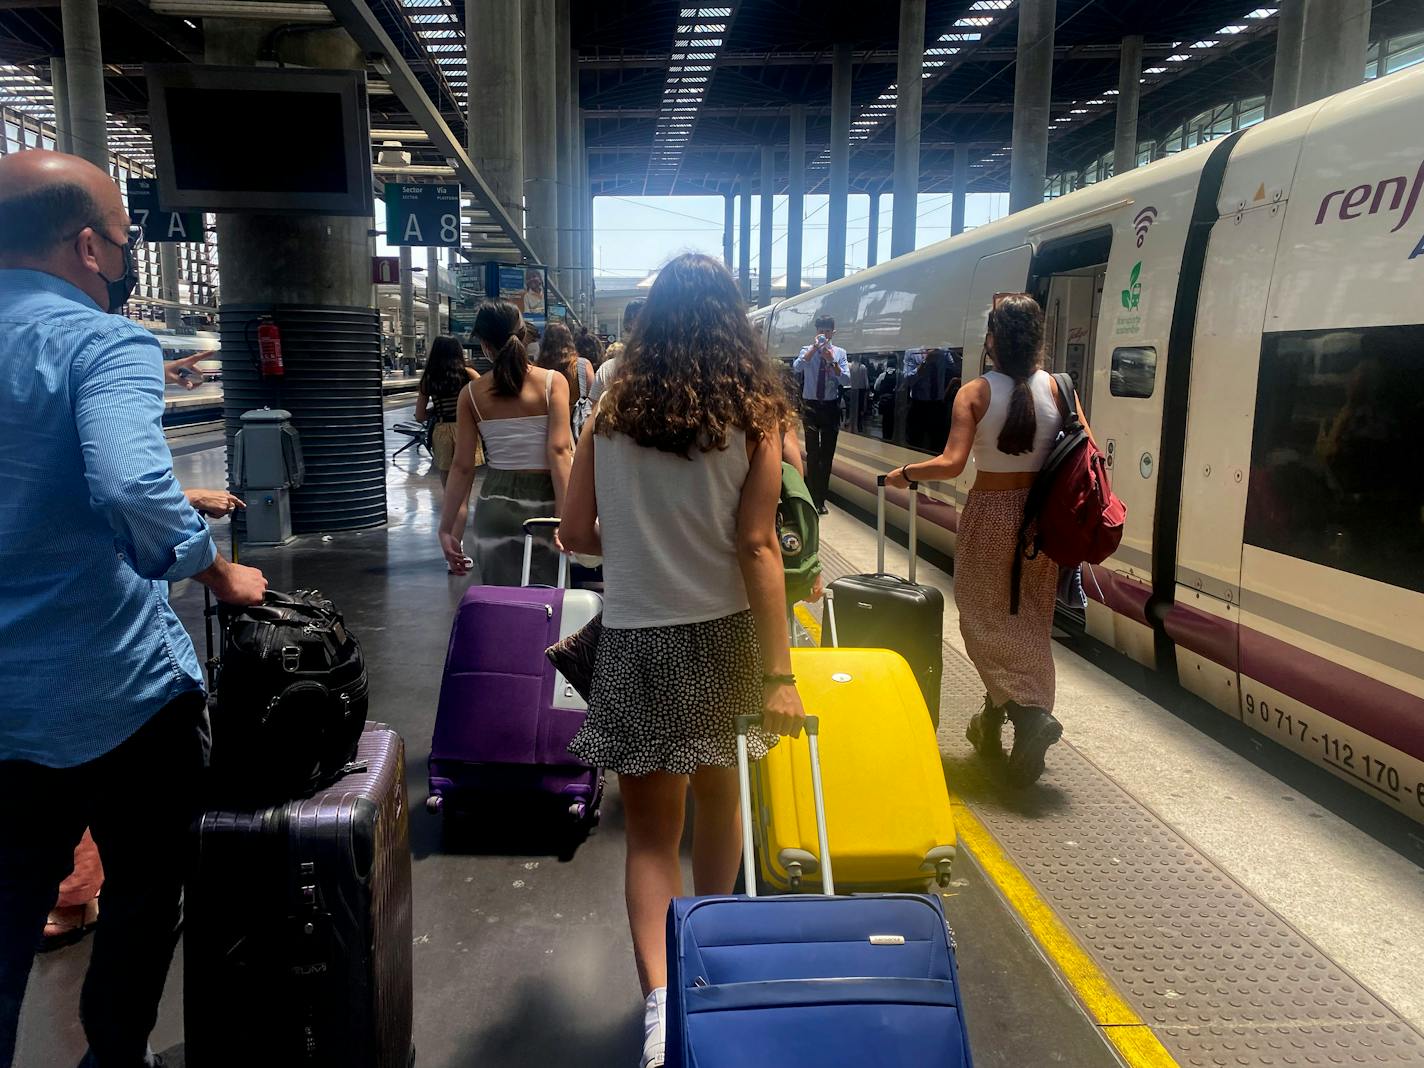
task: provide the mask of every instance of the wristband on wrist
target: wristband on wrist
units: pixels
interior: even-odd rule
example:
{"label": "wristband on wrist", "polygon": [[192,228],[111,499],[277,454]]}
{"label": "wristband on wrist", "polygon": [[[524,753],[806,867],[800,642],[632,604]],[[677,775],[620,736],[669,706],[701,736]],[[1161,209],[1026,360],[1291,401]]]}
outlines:
{"label": "wristband on wrist", "polygon": [[762,678],[764,683],[782,685],[789,685],[794,686],[796,683],[796,676],[792,673],[765,673]]}

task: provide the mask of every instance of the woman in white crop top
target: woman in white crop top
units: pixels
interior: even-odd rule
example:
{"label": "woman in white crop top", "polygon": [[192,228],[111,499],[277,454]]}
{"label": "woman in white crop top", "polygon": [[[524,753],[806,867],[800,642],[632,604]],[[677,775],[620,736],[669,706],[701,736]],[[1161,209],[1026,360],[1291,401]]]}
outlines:
{"label": "woman in white crop top", "polygon": [[670,899],[683,893],[679,848],[689,785],[696,799],[692,862],[696,894],[728,894],[736,881],[741,847],[734,716],[762,714],[764,723],[747,738],[752,758],[760,758],[779,734],[798,733],[804,714],[791,672],[783,567],[774,523],[781,482],[782,425],[790,418],[787,393],[747,316],[736,282],[720,261],[691,252],[673,260],[658,274],[614,378],[577,450],[559,537],[568,550],[603,555],[606,594],[587,719],[569,747],[579,757],[618,773],[627,826],[626,901],[636,960],[645,996],[644,1067],[663,1064],[663,1022],[666,991],[665,924]]}
{"label": "woman in white crop top", "polygon": [[948,440],[940,456],[899,467],[888,476],[887,484],[905,489],[909,481],[937,481],[958,478],[972,457],[977,474],[960,516],[956,538],[954,593],[966,648],[987,689],[983,710],[972,718],[967,735],[982,758],[996,765],[1004,762],[1000,730],[1007,718],[1014,726],[1013,749],[1006,762],[1009,778],[1025,786],[1043,774],[1046,750],[1062,736],[1062,726],[1052,715],[1055,693],[1051,632],[1059,568],[1045,555],[1023,560],[1018,613],[1010,613],[1010,582],[1025,500],[1063,425],[1056,380],[1042,369],[1043,313],[1028,293],[1000,297],[989,317],[985,351],[994,369],[963,386],[956,398]]}
{"label": "woman in white crop top", "polygon": [[[521,583],[524,539],[523,522],[529,518],[560,515],[571,463],[568,386],[562,375],[530,366],[522,339],[523,323],[519,310],[509,301],[482,304],[476,315],[473,332],[495,368],[461,391],[458,404],[455,460],[448,477],[439,530],[440,542],[451,573],[464,576],[474,564],[480,584],[513,586]],[[487,467],[476,506],[474,560],[468,558],[462,545],[473,478],[476,435],[483,439]],[[553,585],[557,577],[557,556],[551,539],[536,537],[531,582]]]}

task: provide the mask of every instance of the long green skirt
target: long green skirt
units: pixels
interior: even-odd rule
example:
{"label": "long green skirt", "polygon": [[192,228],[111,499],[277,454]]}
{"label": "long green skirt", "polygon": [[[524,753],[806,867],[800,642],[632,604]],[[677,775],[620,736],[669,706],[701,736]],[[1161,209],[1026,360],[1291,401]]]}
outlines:
{"label": "long green skirt", "polygon": [[[529,518],[550,517],[556,514],[552,480],[547,472],[529,473],[487,469],[474,511],[474,553],[476,582],[483,585],[517,586],[521,583],[524,546],[523,522]],[[558,556],[553,548],[553,529],[545,528],[535,534],[530,582],[552,586],[557,580]]]}

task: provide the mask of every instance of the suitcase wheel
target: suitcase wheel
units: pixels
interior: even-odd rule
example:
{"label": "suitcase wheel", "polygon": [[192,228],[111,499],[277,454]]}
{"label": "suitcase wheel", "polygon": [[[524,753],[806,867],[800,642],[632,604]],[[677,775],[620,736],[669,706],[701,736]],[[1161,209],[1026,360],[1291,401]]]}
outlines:
{"label": "suitcase wheel", "polygon": [[936,867],[937,871],[936,882],[940,888],[946,888],[950,885],[952,861],[948,858],[939,860]]}
{"label": "suitcase wheel", "polygon": [[441,813],[443,809],[443,797],[437,794],[433,794],[427,797],[425,804],[427,812],[433,815],[437,815]]}
{"label": "suitcase wheel", "polygon": [[568,811],[575,821],[580,823],[584,822],[587,817],[587,807],[586,802],[580,800],[572,803],[569,807]]}

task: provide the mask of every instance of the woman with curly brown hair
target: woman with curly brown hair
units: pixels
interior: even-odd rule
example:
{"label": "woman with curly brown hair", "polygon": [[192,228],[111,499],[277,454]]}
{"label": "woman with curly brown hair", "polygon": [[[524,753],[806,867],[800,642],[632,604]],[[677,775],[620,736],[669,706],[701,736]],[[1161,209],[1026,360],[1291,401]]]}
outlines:
{"label": "woman with curly brown hair", "polygon": [[643,1066],[662,1065],[666,981],[664,924],[669,901],[683,892],[679,850],[689,783],[694,797],[693,873],[696,894],[730,893],[739,867],[741,845],[733,720],[736,715],[762,714],[764,727],[748,737],[752,756],[759,759],[781,734],[798,734],[804,714],[791,672],[782,563],[774,528],[780,489],[782,428],[790,419],[786,390],[748,319],[734,279],[720,262],[702,254],[685,254],[660,272],[615,376],[576,455],[559,535],[567,550],[603,555],[606,593],[587,720],[570,745],[571,752],[618,773],[627,824],[626,899],[638,971],[646,996]]}
{"label": "woman with curly brown hair", "polygon": [[1014,725],[1014,739],[1006,767],[1011,780],[1022,786],[1034,782],[1044,771],[1046,750],[1062,736],[1062,724],[1054,717],[1055,677],[1051,636],[1058,566],[1044,554],[1023,561],[1018,612],[1010,610],[1011,575],[1026,498],[1062,427],[1056,380],[1042,369],[1044,315],[1034,298],[1025,293],[1000,296],[989,316],[985,351],[994,369],[961,387],[956,395],[947,443],[939,456],[892,470],[886,483],[903,489],[911,481],[935,481],[957,478],[973,455],[976,477],[959,522],[955,556],[955,595],[965,647],[987,689],[983,710],[972,717],[967,736],[981,757],[994,764],[1003,764],[1001,730],[1006,719]]}

